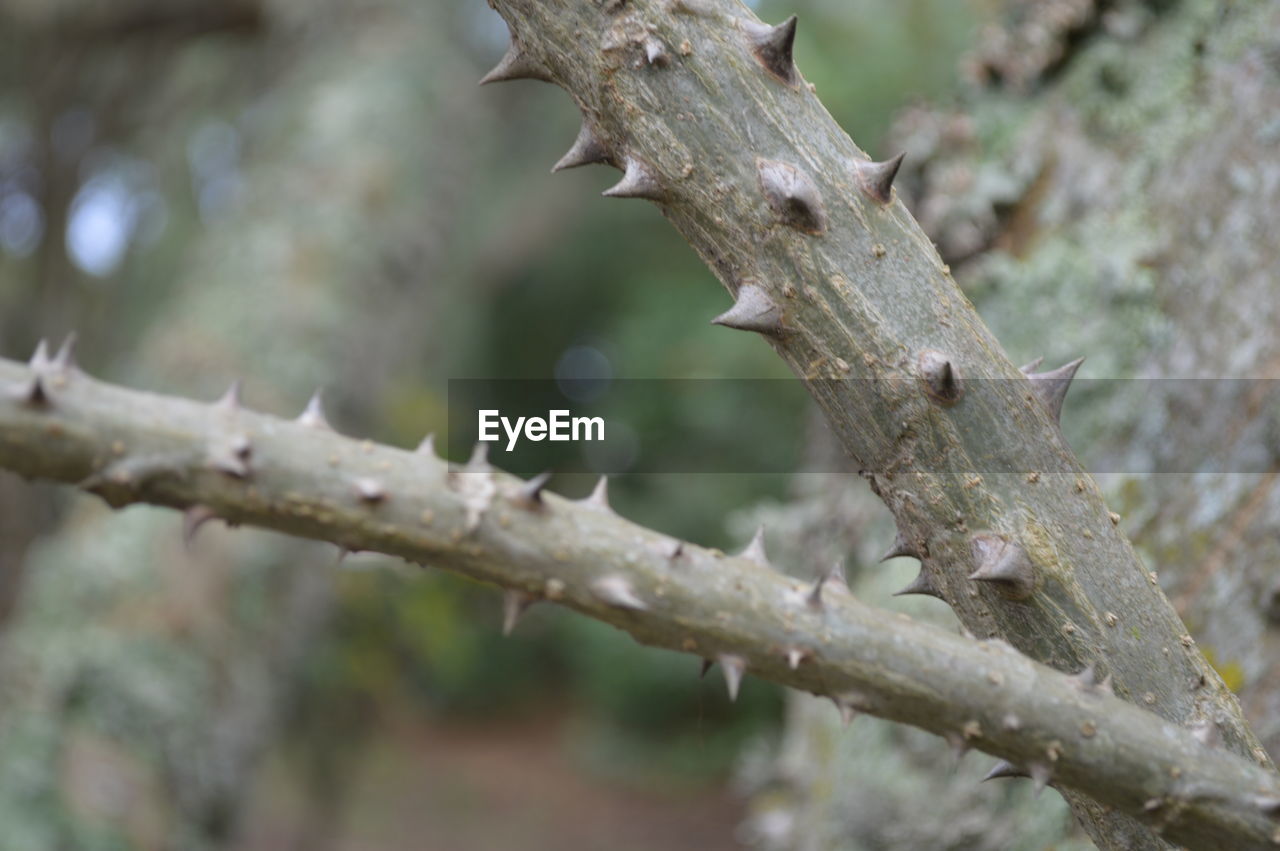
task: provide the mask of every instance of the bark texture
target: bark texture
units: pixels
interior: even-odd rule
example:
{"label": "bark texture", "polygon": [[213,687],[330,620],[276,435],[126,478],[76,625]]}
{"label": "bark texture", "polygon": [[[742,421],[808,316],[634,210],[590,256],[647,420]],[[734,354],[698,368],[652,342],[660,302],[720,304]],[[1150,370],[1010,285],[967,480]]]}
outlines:
{"label": "bark texture", "polygon": [[[1150,572],[1137,557],[1099,491],[1064,441],[1052,408],[1023,377],[973,310],[928,239],[890,189],[895,163],[873,163],[832,120],[790,62],[790,23],[773,30],[730,0],[660,0],[594,3],[494,0],[512,30],[512,48],[494,78],[553,80],[572,95],[606,160],[624,170],[623,180],[606,195],[654,200],[737,299],[737,307],[717,321],[762,334],[810,387],[846,450],[897,518],[899,553],[921,557],[923,576],[975,635],[1003,638],[1033,658],[1065,671],[1093,665],[1114,680],[1118,694],[1182,725],[1209,724],[1219,731],[1228,748],[1271,766],[1233,696],[1197,648]],[[1160,847],[1149,831],[1073,796],[1073,807],[1095,840],[1108,847]]]}
{"label": "bark texture", "polygon": [[188,535],[213,516],[445,567],[506,588],[505,613],[509,630],[527,605],[549,599],[626,630],[643,643],[697,654],[722,666],[732,696],[746,670],[792,687],[832,698],[844,714],[864,712],[914,725],[1026,767],[1035,779],[1077,789],[1191,847],[1263,848],[1280,839],[1280,777],[1116,697],[1092,668],[1073,677],[1051,670],[998,640],[975,642],[858,602],[835,576],[810,586],[773,569],[757,541],[737,558],[686,544],[626,522],[609,508],[604,484],[578,505],[493,470],[479,452],[465,468],[451,468],[424,445],[416,454],[342,437],[330,430],[316,407],[290,422],[244,410],[233,395],[212,406],[123,390],[93,381],[68,363],[37,358],[32,368],[0,360],[0,464],[24,475],[73,482],[116,506],[144,502],[186,509]]}

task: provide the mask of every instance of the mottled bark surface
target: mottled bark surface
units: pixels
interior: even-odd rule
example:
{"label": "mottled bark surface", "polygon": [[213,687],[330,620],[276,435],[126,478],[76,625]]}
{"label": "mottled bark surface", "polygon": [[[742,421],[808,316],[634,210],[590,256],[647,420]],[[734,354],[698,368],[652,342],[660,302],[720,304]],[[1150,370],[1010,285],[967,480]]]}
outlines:
{"label": "mottled bark surface", "polygon": [[1185,2],[1177,4],[1122,3],[1124,17],[1075,52],[1034,97],[981,88],[953,110],[912,110],[898,123],[898,143],[912,151],[901,187],[950,262],[960,263],[960,281],[1012,351],[1027,358],[1044,350],[1046,324],[1050,359],[1087,351],[1098,376],[1167,379],[1089,386],[1084,403],[1069,412],[1068,430],[1093,468],[1116,472],[1106,481],[1129,530],[1202,647],[1236,692],[1268,751],[1276,751],[1280,680],[1276,675],[1275,570],[1280,521],[1274,380],[1280,360],[1280,302],[1273,271],[1279,261],[1270,225],[1280,211],[1275,160],[1277,93],[1271,36],[1280,20],[1272,3]]}
{"label": "mottled bark surface", "polygon": [[[1003,637],[1032,657],[1068,671],[1092,664],[1114,678],[1118,693],[1182,724],[1206,722],[1216,726],[1231,749],[1270,764],[1229,690],[1198,650],[1149,571],[1138,559],[1092,480],[1080,467],[1053,419],[967,302],[929,241],[902,204],[884,195],[883,173],[837,127],[789,64],[775,61],[784,31],[770,35],[743,6],[728,1],[580,4],[503,0],[494,4],[512,27],[514,47],[502,76],[553,79],[573,96],[599,143],[626,174],[612,195],[654,200],[740,302],[743,314],[727,324],[762,332],[799,377],[854,381],[809,383],[839,439],[895,515],[905,550],[922,558],[924,573],[974,634]],[[1010,600],[1004,588],[972,581],[976,554],[1001,552],[1012,545],[1005,563],[1031,575],[1029,592]],[[1158,843],[1150,833],[1074,801],[1096,840],[1116,847]],[[933,392],[931,369],[949,363],[940,380],[961,379],[965,396]]]}

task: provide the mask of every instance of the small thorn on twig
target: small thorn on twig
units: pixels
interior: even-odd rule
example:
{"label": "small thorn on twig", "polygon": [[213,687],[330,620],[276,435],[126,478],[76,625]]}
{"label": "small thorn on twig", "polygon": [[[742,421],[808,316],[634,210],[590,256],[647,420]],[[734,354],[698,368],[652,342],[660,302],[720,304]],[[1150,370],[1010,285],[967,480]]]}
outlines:
{"label": "small thorn on twig", "polygon": [[812,609],[820,611],[824,608],[823,588],[829,583],[847,585],[843,572],[842,563],[837,560],[824,572],[816,579],[810,591],[806,597],[806,603]]}
{"label": "small thorn on twig", "polygon": [[900,530],[896,533],[894,542],[888,550],[880,559],[881,563],[895,558],[904,557],[909,557],[918,559],[922,558],[920,552],[907,535]]}
{"label": "small thorn on twig", "polygon": [[1008,598],[1018,600],[1025,599],[1034,593],[1036,586],[1036,574],[1034,566],[1026,552],[1019,544],[996,535],[980,534],[971,539],[971,553],[976,568],[968,577],[973,580],[992,583]]}
{"label": "small thorn on twig", "polygon": [[1000,760],[986,773],[981,782],[986,782],[994,779],[1015,778],[1028,778],[1031,776],[1027,772],[1019,768],[1012,763],[1004,760]]}
{"label": "small thorn on twig", "polygon": [[553,475],[549,470],[537,475],[522,484],[517,495],[516,502],[527,509],[536,510],[544,506],[543,492]]}
{"label": "small thorn on twig", "polygon": [[910,584],[894,594],[894,596],[917,595],[924,595],[945,601],[944,597],[934,584],[923,565],[919,572]]}
{"label": "small thorn on twig", "polygon": [[183,516],[183,539],[185,547],[190,551],[196,536],[203,525],[211,520],[216,519],[218,515],[213,509],[206,505],[196,503],[185,510]]}
{"label": "small thorn on twig", "polygon": [[479,85],[522,79],[532,79],[547,82],[555,82],[551,73],[537,61],[527,54],[513,37],[507,50],[496,66],[492,69],[479,81]]}
{"label": "small thorn on twig", "polygon": [[919,375],[927,396],[932,400],[943,406],[949,406],[958,402],[963,396],[964,388],[957,370],[951,359],[940,352],[933,350],[924,350],[918,358]]}
{"label": "small thorn on twig", "polygon": [[753,53],[764,68],[771,74],[785,83],[794,86],[800,77],[794,63],[793,51],[798,19],[794,14],[776,27],[753,21],[747,22],[744,27],[752,46]]}
{"label": "small thorn on twig", "polygon": [[734,305],[728,310],[711,320],[711,324],[747,331],[752,331],[768,336],[781,336],[784,331],[781,311],[772,297],[762,289],[753,283],[744,283],[739,288]]}
{"label": "small thorn on twig", "polygon": [[648,610],[648,606],[637,596],[629,580],[619,575],[608,575],[595,580],[591,586],[591,590],[598,599],[605,604],[615,608],[638,611]]}
{"label": "small thorn on twig", "polygon": [[580,501],[585,505],[608,511],[612,511],[608,494],[608,476],[602,475],[588,497]]}
{"label": "small thorn on twig", "polygon": [[[1062,408],[1071,383],[1085,358],[1079,358],[1054,370],[1043,372],[1028,371],[1026,366],[1022,370],[1033,386],[1033,389],[1048,411],[1055,422],[1060,422]],[[1034,362],[1038,367],[1039,361]]]}
{"label": "small thorn on twig", "polygon": [[889,204],[892,199],[892,187],[906,153],[901,153],[885,162],[861,161],[856,162],[854,167],[862,188],[865,193],[881,204]]}
{"label": "small thorn on twig", "polygon": [[235,413],[242,409],[242,381],[238,377],[230,385],[218,401],[214,403],[214,407],[221,411],[229,413]]}
{"label": "small thorn on twig", "polygon": [[75,353],[78,337],[76,331],[71,331],[66,337],[58,350],[51,363],[52,367],[57,371],[65,374],[75,371],[78,367]]}
{"label": "small thorn on twig", "polygon": [[295,421],[301,425],[312,428],[324,430],[332,430],[325,414],[322,398],[322,391],[317,389],[308,402],[304,410]]}
{"label": "small thorn on twig", "polygon": [[48,344],[46,339],[41,338],[38,342],[36,347],[28,363],[29,368],[37,372],[41,372],[48,368],[50,361],[48,350]]}
{"label": "small thorn on twig", "polygon": [[643,199],[660,202],[666,200],[666,194],[660,182],[651,167],[636,157],[628,156],[625,162],[624,173],[620,181],[602,193],[603,197]]}
{"label": "small thorn on twig", "polygon": [[510,636],[518,621],[525,611],[538,600],[535,596],[526,592],[514,589],[506,589],[503,595],[503,636]]}
{"label": "small thorn on twig", "polygon": [[759,525],[747,547],[737,556],[764,567],[771,567],[765,548],[765,526]]}
{"label": "small thorn on twig", "polygon": [[1052,779],[1052,770],[1046,763],[1031,763],[1028,768],[1029,774],[1033,782],[1034,790],[1034,794],[1038,797],[1043,791],[1045,787],[1049,785]]}
{"label": "small thorn on twig", "polygon": [[606,164],[612,162],[612,157],[603,143],[584,119],[578,135],[570,150],[551,168],[553,173],[568,169],[595,164]]}
{"label": "small thorn on twig", "polygon": [[841,694],[833,695],[831,698],[840,714],[843,726],[847,728],[865,705],[865,699],[860,692],[847,692]]}
{"label": "small thorn on twig", "polygon": [[724,674],[728,695],[731,702],[736,701],[739,691],[741,682],[746,669],[746,659],[733,654],[722,654],[717,658]]}

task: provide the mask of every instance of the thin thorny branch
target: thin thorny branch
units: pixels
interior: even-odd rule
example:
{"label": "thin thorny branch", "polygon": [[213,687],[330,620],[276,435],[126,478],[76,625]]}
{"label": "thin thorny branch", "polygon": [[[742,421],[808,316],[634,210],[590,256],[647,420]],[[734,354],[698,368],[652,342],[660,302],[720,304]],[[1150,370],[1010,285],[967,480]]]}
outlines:
{"label": "thin thorny branch", "polygon": [[569,501],[547,491],[545,476],[526,482],[496,471],[479,451],[466,466],[451,465],[436,456],[429,440],[414,453],[341,436],[328,426],[318,399],[294,421],[249,411],[241,403],[237,387],[213,405],[127,390],[93,380],[75,365],[69,346],[50,359],[42,345],[30,365],[0,360],[0,466],[28,477],[63,481],[98,495],[115,507],[144,502],[185,510],[187,535],[214,517],[332,543],[344,549],[376,551],[456,572],[504,588],[504,626],[510,630],[528,605],[552,601],[627,631],[644,644],[681,651],[720,664],[732,696],[745,672],[832,699],[847,719],[860,711],[917,726],[944,737],[960,750],[976,748],[1001,758],[995,776],[1030,776],[1036,783],[1076,789],[1189,846],[1251,848],[1280,843],[1280,777],[1172,723],[1117,698],[1090,668],[1071,677],[1033,661],[1000,640],[974,641],[855,600],[836,572],[809,586],[771,567],[759,539],[736,557],[696,546],[628,522],[610,509],[604,482],[585,500]]}

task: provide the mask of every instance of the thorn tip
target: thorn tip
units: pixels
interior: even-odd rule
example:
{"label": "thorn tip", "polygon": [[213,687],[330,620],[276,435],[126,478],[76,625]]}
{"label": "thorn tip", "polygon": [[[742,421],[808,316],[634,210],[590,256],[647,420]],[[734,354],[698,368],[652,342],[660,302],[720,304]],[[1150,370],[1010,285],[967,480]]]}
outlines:
{"label": "thorn tip", "polygon": [[731,308],[712,320],[712,324],[747,331],[752,331],[768,336],[781,336],[784,331],[781,311],[771,296],[754,283],[744,283],[739,287],[735,302]]}
{"label": "thorn tip", "polygon": [[753,52],[757,59],[768,72],[786,84],[792,86],[796,85],[799,79],[799,75],[794,63],[794,42],[798,19],[793,15],[781,24],[773,26],[753,21],[746,24],[746,30],[751,43]]}
{"label": "thorn tip", "polygon": [[854,168],[861,187],[866,194],[881,204],[889,204],[892,199],[892,187],[906,154],[901,153],[885,162],[863,161],[856,161]]}

